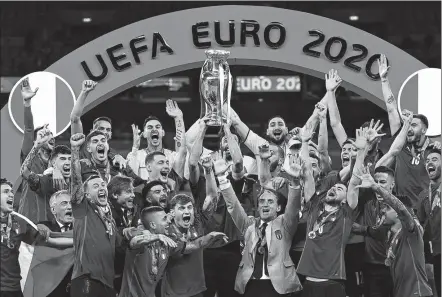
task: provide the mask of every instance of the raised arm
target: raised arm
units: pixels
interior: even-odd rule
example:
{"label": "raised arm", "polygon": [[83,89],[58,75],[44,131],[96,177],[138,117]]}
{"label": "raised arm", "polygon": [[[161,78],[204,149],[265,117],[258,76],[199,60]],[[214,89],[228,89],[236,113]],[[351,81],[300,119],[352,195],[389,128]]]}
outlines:
{"label": "raised arm", "polygon": [[366,157],[370,147],[376,140],[385,135],[386,134],[378,134],[381,129],[383,125],[378,120],[376,124],[372,119],[368,128],[360,129],[356,130],[356,141],[353,143],[357,150],[357,154],[355,163],[350,180],[347,193],[347,202],[349,206],[353,209],[357,208],[358,203],[359,193],[359,186],[361,181],[359,177],[363,174],[364,168],[364,161]]}
{"label": "raised arm", "polygon": [[409,232],[413,232],[415,228],[416,223],[412,215],[401,201],[391,193],[387,190],[378,185],[374,180],[370,173],[369,168],[365,168],[363,171],[363,175],[358,177],[363,182],[357,187],[364,188],[370,188],[383,199],[385,203],[392,207],[396,212],[402,224],[403,228],[406,228]]}
{"label": "raised arm", "polygon": [[261,186],[265,186],[271,179],[272,178],[270,168],[270,157],[275,153],[270,150],[269,143],[267,142],[258,147],[259,153],[258,172],[258,176],[259,182]]}
{"label": "raised arm", "polygon": [[257,155],[258,153],[258,147],[266,142],[263,138],[259,136],[248,128],[245,123],[241,120],[236,112],[231,108],[230,109],[230,118],[232,125],[236,131],[240,138],[244,143],[252,152],[253,154]]}
{"label": "raised arm", "polygon": [[330,162],[330,158],[328,150],[328,138],[327,115],[327,105],[320,103],[315,107],[319,109],[319,119],[320,125],[319,123],[318,146],[318,152],[320,160],[321,172],[324,174],[326,174],[332,170]]}
{"label": "raised arm", "polygon": [[297,225],[299,220],[299,212],[301,208],[301,195],[302,191],[301,186],[301,179],[303,179],[304,174],[313,174],[311,172],[307,173],[307,170],[305,170],[305,164],[300,157],[291,155],[289,157],[289,164],[290,168],[287,172],[289,176],[288,199],[287,205],[285,211],[283,215],[283,223],[286,230],[289,234],[294,235],[297,229]]}
{"label": "raised arm", "polygon": [[343,144],[347,139],[347,135],[344,128],[342,124],[340,115],[336,100],[336,96],[335,94],[337,89],[340,85],[342,83],[342,79],[338,75],[336,70],[330,70],[329,74],[325,76],[326,81],[327,97],[327,102],[330,120],[330,124],[332,128],[334,134],[341,148]]}
{"label": "raised arm", "polygon": [[358,185],[359,187],[361,181],[357,176],[361,175],[364,167],[364,161],[369,149],[369,147],[367,143],[367,139],[365,133],[366,130],[358,129],[356,131],[356,138],[355,145],[358,150],[354,167],[352,173],[348,187],[347,196],[347,202],[349,206],[353,209],[355,209],[358,203],[359,191]]}
{"label": "raised arm", "polygon": [[73,135],[79,133],[83,133],[83,129],[81,120],[81,116],[83,112],[85,101],[90,91],[92,91],[95,87],[97,83],[91,80],[85,80],[82,84],[82,89],[77,99],[73,109],[71,113],[70,119],[71,123],[71,135]]}
{"label": "raised arm", "polygon": [[407,110],[403,110],[401,116],[403,120],[403,124],[401,129],[399,133],[393,142],[389,150],[376,164],[376,168],[380,166],[385,166],[390,167],[394,162],[396,157],[401,151],[406,143],[406,139],[409,127],[413,118],[413,114]]}
{"label": "raised arm", "polygon": [[202,212],[206,217],[210,217],[216,209],[218,201],[218,194],[216,182],[215,177],[213,170],[213,161],[211,155],[207,156],[204,156],[201,161],[202,165],[204,169],[204,173],[206,182],[206,196],[203,205]]}
{"label": "raised arm", "polygon": [[84,143],[85,139],[84,134],[78,133],[73,135],[72,135],[70,140],[71,146],[71,170],[70,183],[71,203],[76,204],[81,203],[84,197],[84,191],[81,172],[80,155],[80,146]]}
{"label": "raised arm", "polygon": [[232,176],[235,180],[238,180],[242,178],[244,174],[243,157],[242,153],[241,152],[239,144],[235,139],[233,135],[230,130],[230,126],[231,122],[229,120],[228,124],[223,125],[223,129],[227,140],[227,142],[231,156],[233,161]]}
{"label": "raised arm", "polygon": [[376,62],[378,62],[379,72],[381,79],[383,97],[386,104],[388,115],[391,133],[391,135],[395,135],[397,131],[401,128],[401,119],[399,111],[397,102],[391,90],[388,78],[388,73],[390,66],[388,66],[387,59],[385,55],[381,53],[380,59]]}
{"label": "raised arm", "polygon": [[131,152],[129,152],[126,159],[127,159],[127,164],[138,176],[139,170],[139,165],[140,165],[138,161],[137,156],[140,145],[142,132],[139,129],[137,125],[133,124],[130,126],[132,127],[133,137],[133,144]]}
{"label": "raised arm", "polygon": [[244,209],[238,199],[234,191],[230,182],[227,178],[227,172],[226,174],[228,168],[226,162],[222,159],[218,159],[220,160],[215,161],[214,166],[215,173],[217,177],[220,189],[227,206],[227,209],[239,231],[240,231],[243,235],[249,226],[254,223],[254,218],[248,217]]}
{"label": "raised arm", "polygon": [[174,118],[176,130],[176,134],[175,141],[177,153],[174,159],[172,166],[176,173],[182,178],[184,177],[184,168],[186,161],[187,149],[186,145],[185,128],[183,117],[183,114],[178,105],[175,101],[169,99],[166,102],[166,111],[168,115]]}
{"label": "raised arm", "polygon": [[20,175],[26,180],[27,180],[32,190],[36,191],[36,190],[40,188],[40,176],[30,170],[33,161],[38,154],[41,147],[49,140],[51,132],[47,128],[48,124],[42,129],[37,132],[37,137],[31,150],[24,161],[21,167],[20,171]]}
{"label": "raised arm", "polygon": [[204,137],[207,130],[206,120],[208,120],[204,118],[199,120],[198,124],[199,126],[199,130],[196,138],[190,150],[189,162],[189,179],[190,183],[195,185],[199,182],[200,172],[198,164],[199,161],[203,152],[203,143]]}
{"label": "raised arm", "polygon": [[21,94],[23,99],[24,109],[24,133],[22,145],[22,149],[21,151],[23,156],[26,157],[30,152],[33,146],[34,138],[34,129],[33,116],[31,108],[31,100],[36,94],[39,88],[37,87],[33,92],[29,83],[29,78],[24,78],[21,84]]}

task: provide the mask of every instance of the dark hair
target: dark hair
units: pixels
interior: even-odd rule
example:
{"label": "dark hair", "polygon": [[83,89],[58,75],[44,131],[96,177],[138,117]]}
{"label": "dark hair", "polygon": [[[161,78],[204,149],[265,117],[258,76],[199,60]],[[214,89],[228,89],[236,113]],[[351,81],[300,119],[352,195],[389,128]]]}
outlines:
{"label": "dark hair", "polygon": [[425,158],[429,157],[427,156],[433,153],[435,153],[441,155],[441,150],[434,147],[432,147],[428,148],[425,152]]}
{"label": "dark hair", "polygon": [[164,211],[164,209],[158,206],[148,206],[150,207],[143,208],[140,215],[141,221],[143,225],[146,229],[149,229],[148,223],[150,222],[149,217],[151,214]]}
{"label": "dark hair", "polygon": [[355,140],[354,138],[348,138],[343,142],[342,146],[343,148],[345,144],[354,144],[352,142],[356,141]]}
{"label": "dark hair", "polygon": [[93,130],[87,135],[86,139],[86,143],[89,143],[91,140],[91,138],[96,136],[101,135],[105,137],[106,137],[106,134],[104,132],[97,130]]}
{"label": "dark hair", "polygon": [[320,162],[320,158],[315,154],[311,153],[310,152],[309,157],[316,159],[318,162],[319,165],[321,161]]}
{"label": "dark hair", "polygon": [[161,121],[155,116],[148,116],[145,120],[143,124],[143,129],[145,128],[146,124],[150,121],[155,120],[161,123]]}
{"label": "dark hair", "polygon": [[422,122],[426,127],[428,130],[429,124],[429,122],[426,116],[422,114],[417,114],[413,115],[413,118],[416,118],[422,121]]}
{"label": "dark hair", "polygon": [[108,193],[108,197],[112,197],[113,199],[113,194],[120,195],[122,191],[126,191],[132,187],[132,182],[133,182],[132,178],[125,176],[114,176],[110,181],[107,186]]}
{"label": "dark hair", "polygon": [[64,145],[58,145],[56,146],[55,146],[50,156],[50,159],[51,161],[57,157],[58,155],[63,154],[70,155],[71,153],[71,149],[68,147]]}
{"label": "dark hair", "polygon": [[191,196],[184,194],[176,194],[170,201],[170,208],[172,209],[178,204],[186,204],[190,202],[194,205],[195,205],[195,201],[194,200]]}
{"label": "dark hair", "polygon": [[393,177],[395,177],[395,172],[392,168],[385,166],[380,166],[376,168],[375,169],[374,173],[376,174],[377,173],[386,173],[392,176]]}
{"label": "dark hair", "polygon": [[96,124],[100,121],[105,121],[112,125],[112,122],[110,118],[106,117],[102,116],[104,117],[99,117],[94,120],[93,122],[93,126],[94,128]]}
{"label": "dark hair", "polygon": [[271,117],[268,121],[267,125],[268,127],[270,123],[273,119],[278,118],[282,119],[282,120],[286,126],[286,123],[283,117],[278,115],[275,116]]}
{"label": "dark hair", "polygon": [[266,191],[272,193],[276,198],[277,205],[281,206],[281,209],[279,213],[277,214],[281,214],[285,212],[285,210],[287,203],[287,199],[284,195],[279,192],[269,188],[262,188],[260,193],[259,193],[257,201],[259,201],[260,198]]}
{"label": "dark hair", "polygon": [[152,152],[148,154],[147,155],[145,161],[146,164],[148,164],[152,162],[154,160],[155,156],[160,155],[166,157],[164,153],[163,152],[155,151],[153,152]]}
{"label": "dark hair", "polygon": [[10,181],[5,178],[0,178],[0,185],[5,185],[3,184],[9,185],[12,189],[13,185]]}
{"label": "dark hair", "polygon": [[145,184],[142,190],[142,197],[143,201],[146,201],[146,199],[150,190],[154,187],[158,185],[165,186],[161,181],[155,180],[150,182],[149,182]]}
{"label": "dark hair", "polygon": [[96,178],[101,178],[101,176],[94,172],[93,174],[89,175],[83,183],[83,188],[84,192],[86,192],[89,181]]}

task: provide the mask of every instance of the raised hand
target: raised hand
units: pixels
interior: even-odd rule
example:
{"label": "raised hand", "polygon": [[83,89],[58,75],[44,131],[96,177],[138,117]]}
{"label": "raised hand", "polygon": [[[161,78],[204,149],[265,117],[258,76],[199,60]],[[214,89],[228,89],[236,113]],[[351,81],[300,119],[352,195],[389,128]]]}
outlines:
{"label": "raised hand", "polygon": [[400,114],[401,118],[402,119],[404,123],[411,123],[411,122],[413,118],[413,112],[409,111],[410,110],[403,109]]}
{"label": "raised hand", "polygon": [[33,92],[32,90],[29,83],[29,78],[26,78],[22,80],[21,87],[21,94],[25,105],[30,106],[30,101],[36,94],[39,88],[37,87]]}
{"label": "raised hand", "polygon": [[115,155],[114,159],[112,160],[113,166],[119,166],[120,170],[125,169],[127,166],[127,161],[120,155]]}
{"label": "raised hand", "polygon": [[429,144],[429,146],[434,148],[435,149],[441,150],[442,146],[440,142],[438,141],[434,141],[433,143]]}
{"label": "raised hand", "polygon": [[162,234],[159,234],[158,236],[160,241],[165,245],[172,248],[176,248],[177,246],[176,242],[171,239],[168,237]]}
{"label": "raised hand", "polygon": [[353,143],[354,146],[359,150],[364,150],[368,145],[367,132],[367,128],[363,128],[365,129],[357,129],[356,132],[356,139]]}
{"label": "raised hand", "polygon": [[258,147],[259,151],[259,155],[261,159],[261,160],[265,160],[270,158],[273,154],[274,153],[270,150],[269,143],[267,142]]}
{"label": "raised hand", "polygon": [[52,182],[55,189],[59,191],[59,190],[63,190],[67,189],[67,184],[60,170],[56,168],[54,168],[52,174]]}
{"label": "raised hand", "polygon": [[52,133],[51,132],[48,128],[48,125],[50,124],[45,124],[43,128],[37,132],[37,136],[35,142],[35,146],[39,148],[44,144],[48,142],[50,138]]}
{"label": "raised hand", "polygon": [[91,80],[84,80],[82,84],[82,92],[88,93],[94,89],[97,84],[97,83]]}
{"label": "raised hand", "polygon": [[327,115],[327,106],[323,104],[321,102],[315,105],[315,111],[316,109],[319,116],[321,119],[325,119]]}
{"label": "raised hand", "polygon": [[285,168],[286,173],[290,175],[291,177],[295,179],[299,179],[303,170],[305,164],[303,160],[301,159],[299,155],[288,154],[289,160],[288,168]]}
{"label": "raised hand", "polygon": [[225,175],[229,169],[229,167],[224,159],[221,158],[217,160],[213,163],[214,167],[215,175],[218,176]]}
{"label": "raised hand", "polygon": [[286,180],[285,178],[281,177],[275,177],[271,179],[272,183],[272,186],[274,190],[278,190],[279,189],[285,184]]}
{"label": "raised hand", "polygon": [[72,148],[80,148],[81,146],[85,141],[85,135],[81,133],[77,133],[77,134],[72,135],[70,139],[70,143]]}
{"label": "raised hand", "polygon": [[169,113],[167,114],[173,118],[182,117],[183,117],[183,114],[178,105],[175,101],[168,99],[166,102],[166,112]]}
{"label": "raised hand", "polygon": [[212,245],[217,242],[221,240],[223,240],[225,244],[226,243],[228,242],[228,238],[224,233],[218,232],[212,232],[208,234],[208,239],[206,243],[205,242],[205,246],[209,246]]}
{"label": "raised hand", "polygon": [[374,143],[377,139],[381,138],[381,137],[386,135],[385,133],[381,134],[379,134],[383,127],[383,123],[381,123],[379,119],[376,123],[377,124],[374,124],[374,120],[372,119],[368,128],[366,131],[366,138],[370,145]]}
{"label": "raised hand", "polygon": [[139,129],[137,125],[133,124],[130,126],[132,127],[133,137],[133,147],[137,149],[139,149],[140,145],[141,137],[142,133]]}
{"label": "raised hand", "polygon": [[211,156],[212,155],[206,155],[208,156],[203,156],[201,159],[201,163],[205,170],[209,170],[212,169],[213,164],[213,160]]}
{"label": "raised hand", "polygon": [[362,169],[362,175],[360,176],[353,172],[354,175],[361,180],[361,184],[355,187],[356,188],[372,188],[376,183],[373,178],[371,174],[368,166]]}
{"label": "raised hand", "polygon": [[331,91],[334,92],[339,87],[342,82],[342,80],[339,76],[336,70],[331,69],[328,74],[325,75],[326,85],[326,87],[327,91]]}
{"label": "raised hand", "polygon": [[381,78],[382,79],[386,79],[388,74],[388,72],[390,68],[390,66],[388,66],[387,59],[385,55],[383,54],[381,54],[379,59],[377,61],[379,70],[379,74]]}

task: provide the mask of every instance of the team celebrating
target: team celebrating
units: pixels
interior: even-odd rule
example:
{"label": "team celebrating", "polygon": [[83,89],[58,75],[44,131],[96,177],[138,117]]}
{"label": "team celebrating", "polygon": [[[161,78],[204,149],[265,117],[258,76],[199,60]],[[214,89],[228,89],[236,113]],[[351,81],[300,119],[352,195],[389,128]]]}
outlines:
{"label": "team celebrating", "polygon": [[[203,147],[209,119],[203,115],[186,131],[183,114],[175,101],[166,101],[166,112],[175,122],[175,149],[168,149],[163,146],[164,129],[158,117],[148,116],[141,128],[133,124],[133,147],[125,158],[108,145],[112,135],[112,119],[105,117],[95,119],[90,133],[84,132],[81,117],[86,99],[96,86],[96,82],[85,80],[71,114],[70,146],[58,145],[48,126],[34,128],[31,102],[38,89],[33,90],[26,78],[21,83],[25,125],[23,143],[20,153],[20,177],[15,185],[1,177],[1,274],[0,289],[2,297],[114,297],[233,297],[240,296],[349,297],[348,278],[354,273],[347,268],[355,261],[362,261],[363,297],[408,297],[441,296],[441,144],[425,136],[429,125],[426,116],[400,109],[389,85],[386,57],[382,54],[378,62],[382,91],[388,114],[389,136],[380,120],[374,119],[361,125],[354,139],[348,136],[342,124],[335,93],[343,81],[334,69],[325,76],[326,92],[304,125],[289,130],[284,119],[278,116],[269,119],[266,135],[262,137],[250,130],[233,108],[226,106],[224,112],[228,117],[221,128],[218,152]],[[333,170],[328,149],[328,121],[341,150],[340,170]],[[357,235],[362,238],[363,252],[351,257],[347,253]],[[392,144],[387,152],[380,151],[380,143],[390,136]],[[243,155],[241,143],[251,150],[255,158]],[[147,147],[140,148],[141,138],[147,139]]]}

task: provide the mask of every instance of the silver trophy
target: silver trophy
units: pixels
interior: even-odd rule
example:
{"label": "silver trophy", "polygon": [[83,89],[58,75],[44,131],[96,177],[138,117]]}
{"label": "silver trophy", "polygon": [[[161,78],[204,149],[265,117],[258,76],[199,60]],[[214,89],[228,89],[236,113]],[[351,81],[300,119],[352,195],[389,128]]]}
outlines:
{"label": "silver trophy", "polygon": [[227,60],[230,53],[229,51],[219,50],[207,50],[205,53],[207,57],[201,70],[200,79],[200,92],[201,100],[203,100],[202,108],[205,108],[205,116],[209,118],[207,125],[210,126],[220,126],[229,119],[230,104],[232,84],[232,78]]}

